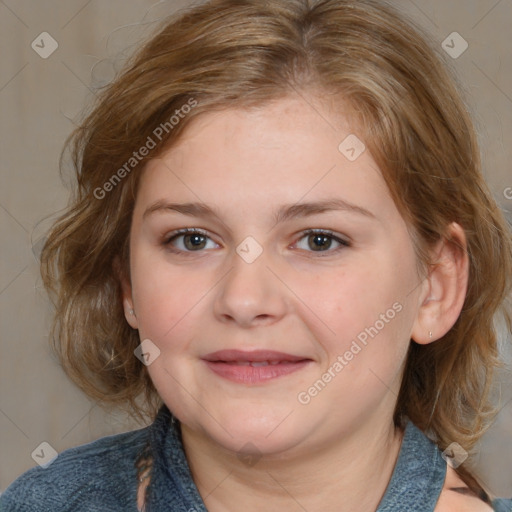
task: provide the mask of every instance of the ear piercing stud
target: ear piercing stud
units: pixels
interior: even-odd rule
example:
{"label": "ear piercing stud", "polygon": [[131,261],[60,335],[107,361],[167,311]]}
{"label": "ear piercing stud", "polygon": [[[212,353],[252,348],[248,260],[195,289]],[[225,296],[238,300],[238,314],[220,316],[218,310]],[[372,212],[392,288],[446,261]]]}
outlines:
{"label": "ear piercing stud", "polygon": [[432,331],[429,331],[429,338],[432,339],[433,335]]}
{"label": "ear piercing stud", "polygon": [[131,309],[129,310],[129,314],[133,316],[134,315],[134,311],[135,310]]}

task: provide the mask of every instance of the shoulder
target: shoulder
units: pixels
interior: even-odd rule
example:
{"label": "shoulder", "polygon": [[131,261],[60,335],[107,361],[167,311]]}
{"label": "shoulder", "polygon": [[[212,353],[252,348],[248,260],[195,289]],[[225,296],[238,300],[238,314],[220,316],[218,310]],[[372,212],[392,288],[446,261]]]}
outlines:
{"label": "shoulder", "polygon": [[461,494],[455,491],[443,490],[434,512],[493,512],[493,508],[488,504],[482,501],[476,496]]}
{"label": "shoulder", "polygon": [[447,465],[446,479],[437,504],[435,508],[434,512],[492,512],[493,508],[488,504],[483,501],[471,491],[451,466]]}
{"label": "shoulder", "polygon": [[493,507],[495,512],[512,512],[512,499],[498,498],[493,501]]}
{"label": "shoulder", "polygon": [[12,483],[0,497],[0,511],[5,512],[58,512],[66,510],[96,512],[102,510],[131,510],[119,505],[129,503],[135,498],[137,485],[135,462],[137,456],[148,440],[148,428],[102,438],[93,442],[63,451],[47,468],[38,467],[32,468]]}

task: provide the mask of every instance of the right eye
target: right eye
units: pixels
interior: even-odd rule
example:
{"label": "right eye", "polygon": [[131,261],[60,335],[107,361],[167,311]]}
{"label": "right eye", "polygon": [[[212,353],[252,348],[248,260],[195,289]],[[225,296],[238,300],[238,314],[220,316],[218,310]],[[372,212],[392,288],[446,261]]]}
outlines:
{"label": "right eye", "polygon": [[181,229],[169,234],[163,243],[164,246],[168,247],[170,251],[177,253],[181,253],[200,252],[207,247],[209,239],[215,247],[209,247],[210,249],[217,247],[217,244],[209,237],[205,231],[195,228],[184,228],[186,229]]}

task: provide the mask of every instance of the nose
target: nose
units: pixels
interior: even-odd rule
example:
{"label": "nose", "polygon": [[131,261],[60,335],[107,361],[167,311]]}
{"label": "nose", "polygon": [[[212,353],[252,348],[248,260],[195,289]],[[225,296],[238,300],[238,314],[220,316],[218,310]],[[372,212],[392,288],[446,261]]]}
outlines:
{"label": "nose", "polygon": [[214,303],[214,313],[217,319],[224,323],[231,323],[246,328],[261,325],[270,325],[277,322],[285,316],[289,303],[284,284],[278,277],[279,273],[274,268],[270,268],[264,253],[251,263],[246,261],[236,253],[232,256],[231,269],[219,285]]}

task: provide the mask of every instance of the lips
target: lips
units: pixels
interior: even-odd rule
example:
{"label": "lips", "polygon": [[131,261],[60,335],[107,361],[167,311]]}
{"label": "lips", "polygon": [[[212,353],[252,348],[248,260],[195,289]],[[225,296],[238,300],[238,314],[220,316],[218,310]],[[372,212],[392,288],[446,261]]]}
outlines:
{"label": "lips", "polygon": [[229,350],[222,350],[207,355],[203,359],[214,362],[220,362],[220,361],[228,363],[241,362],[257,362],[265,362],[274,363],[283,361],[284,362],[297,362],[308,358],[293,355],[280,352],[264,350],[251,351]]}
{"label": "lips", "polygon": [[280,352],[264,350],[249,351],[231,350],[222,350],[204,356],[203,359],[208,367],[215,373],[224,378],[235,382],[249,384],[256,384],[280,377],[286,376],[303,368],[312,361],[311,359],[303,357]]}

